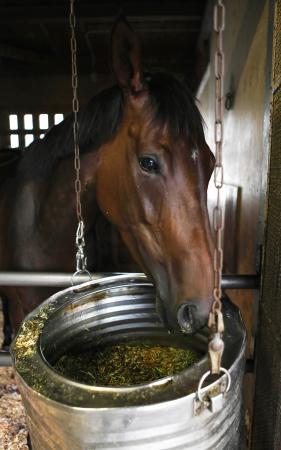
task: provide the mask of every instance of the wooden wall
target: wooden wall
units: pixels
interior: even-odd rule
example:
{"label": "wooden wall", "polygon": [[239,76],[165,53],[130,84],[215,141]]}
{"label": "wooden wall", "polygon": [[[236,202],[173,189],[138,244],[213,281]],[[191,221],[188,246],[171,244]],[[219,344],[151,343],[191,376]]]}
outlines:
{"label": "wooden wall", "polygon": [[254,426],[253,431],[253,449],[258,450],[268,449],[277,450],[281,449],[281,330],[280,326],[281,316],[281,229],[280,225],[281,219],[281,118],[281,0],[275,0],[274,30],[272,89],[271,111],[270,118],[271,125],[270,130],[270,155],[268,185],[267,212],[264,260],[263,267],[261,297],[259,313],[259,324],[257,336],[257,353]]}

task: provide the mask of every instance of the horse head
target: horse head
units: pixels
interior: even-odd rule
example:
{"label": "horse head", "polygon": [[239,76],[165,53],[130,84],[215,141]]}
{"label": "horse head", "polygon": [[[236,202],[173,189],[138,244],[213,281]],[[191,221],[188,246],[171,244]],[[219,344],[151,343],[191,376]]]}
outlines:
{"label": "horse head", "polygon": [[157,291],[157,308],[161,317],[168,327],[190,333],[196,331],[206,323],[212,301],[213,279],[213,247],[207,208],[207,188],[214,164],[214,158],[205,141],[201,116],[188,89],[174,77],[165,73],[145,74],[142,70],[140,46],[137,37],[125,20],[120,20],[115,25],[112,35],[112,66],[119,85],[122,91],[123,111],[120,127],[114,137],[99,149],[99,160],[96,176],[96,193],[99,206],[107,218],[116,225],[124,241],[137,263],[154,283]]}

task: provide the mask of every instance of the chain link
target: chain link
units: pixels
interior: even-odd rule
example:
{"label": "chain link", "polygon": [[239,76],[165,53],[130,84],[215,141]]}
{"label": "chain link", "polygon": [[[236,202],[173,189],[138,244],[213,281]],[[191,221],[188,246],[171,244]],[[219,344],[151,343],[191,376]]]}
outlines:
{"label": "chain link", "polygon": [[214,172],[214,184],[217,191],[217,200],[216,205],[213,211],[213,225],[215,236],[215,245],[213,266],[214,270],[214,278],[213,301],[212,308],[209,316],[208,325],[210,329],[210,335],[208,347],[209,362],[211,374],[218,374],[222,371],[226,371],[221,366],[222,355],[224,350],[224,343],[222,338],[222,334],[224,330],[224,322],[222,312],[221,293],[221,283],[223,263],[222,233],[223,227],[223,213],[221,203],[221,191],[224,181],[222,158],[223,128],[224,99],[223,94],[224,68],[223,33],[225,22],[225,8],[221,0],[217,0],[214,10],[214,30],[216,34],[216,48],[214,61],[215,89],[215,113],[214,136],[216,151],[216,162]]}
{"label": "chain link", "polygon": [[223,127],[224,99],[223,95],[224,74],[225,60],[223,48],[223,32],[225,25],[225,7],[221,0],[217,0],[214,10],[214,30],[216,34],[216,48],[214,61],[215,83],[215,122],[214,127],[216,154],[216,162],[214,172],[214,183],[217,190],[217,202],[213,212],[213,223],[215,234],[214,270],[214,288],[213,293],[214,301],[212,307],[213,314],[217,310],[221,311],[221,282],[223,262],[222,236],[223,224],[223,213],[221,205],[221,189],[223,186],[224,180],[222,159]]}
{"label": "chain link", "polygon": [[81,193],[80,170],[80,159],[79,142],[78,144],[79,136],[79,125],[78,121],[79,103],[77,92],[78,86],[77,60],[76,59],[77,45],[75,33],[76,22],[76,18],[74,10],[74,4],[75,0],[70,0],[70,8],[69,21],[71,34],[70,41],[71,52],[72,74],[72,82],[73,98],[72,102],[73,118],[73,127],[74,149],[74,165],[76,177],[75,182],[76,204],[76,211],[78,222],[83,221],[81,205]]}
{"label": "chain link", "polygon": [[80,165],[79,133],[79,126],[78,117],[79,107],[78,92],[77,94],[78,86],[77,55],[77,43],[75,34],[76,20],[74,5],[75,0],[70,0],[70,7],[69,22],[71,35],[70,36],[71,59],[72,73],[72,83],[73,97],[72,101],[73,121],[74,156],[75,181],[74,184],[76,199],[76,212],[78,224],[76,235],[76,246],[77,250],[76,255],[76,273],[82,271],[86,271],[87,259],[84,250],[85,245],[84,232],[84,223],[82,214],[81,199],[81,194]]}

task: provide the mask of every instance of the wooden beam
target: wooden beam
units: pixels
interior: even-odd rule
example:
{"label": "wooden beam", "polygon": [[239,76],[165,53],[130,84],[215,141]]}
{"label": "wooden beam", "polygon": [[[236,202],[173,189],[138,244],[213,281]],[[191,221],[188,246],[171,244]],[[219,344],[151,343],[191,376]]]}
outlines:
{"label": "wooden beam", "polygon": [[[182,17],[178,19],[174,20],[170,18],[169,19],[165,17],[153,18],[153,20],[149,20],[150,18],[141,17],[141,18],[133,16],[127,18],[136,33],[143,33],[158,34],[163,32],[172,34],[177,33],[186,34],[199,33],[200,29],[200,19],[199,17],[191,21],[190,18],[186,18]],[[82,23],[85,27],[86,33],[99,34],[109,34],[112,28],[112,24],[114,23],[114,18],[102,22],[90,19],[87,21],[83,20]]]}
{"label": "wooden beam", "polygon": [[[124,1],[122,10],[126,16],[144,16],[145,10],[145,17],[151,16],[188,17],[192,20],[200,20],[202,12],[204,8],[204,1],[189,1],[183,2],[175,0],[165,1],[159,1],[143,0],[142,2],[130,1]],[[68,4],[62,5],[53,4],[48,6],[36,4],[27,0],[25,0],[24,6],[11,6],[8,4],[0,6],[0,23],[13,23],[26,22],[31,23],[68,21],[69,9]],[[114,19],[120,13],[120,7],[117,2],[109,1],[105,1],[97,3],[88,0],[79,2],[76,7],[77,17],[81,20],[87,21],[96,18],[106,17]]]}
{"label": "wooden beam", "polygon": [[48,56],[38,52],[31,50],[24,49],[8,45],[0,44],[0,57],[5,58],[7,58],[15,60],[36,63],[44,63],[48,62]]}

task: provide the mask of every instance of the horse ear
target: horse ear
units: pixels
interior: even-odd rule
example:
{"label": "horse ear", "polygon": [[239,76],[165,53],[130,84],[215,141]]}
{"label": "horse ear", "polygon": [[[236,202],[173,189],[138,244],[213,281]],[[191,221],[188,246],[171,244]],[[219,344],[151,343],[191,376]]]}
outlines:
{"label": "horse ear", "polygon": [[112,64],[113,70],[117,79],[118,83],[124,90],[128,90],[132,93],[140,93],[143,89],[141,62],[141,53],[139,40],[127,21],[124,16],[120,16],[117,20],[113,28],[111,38]]}

